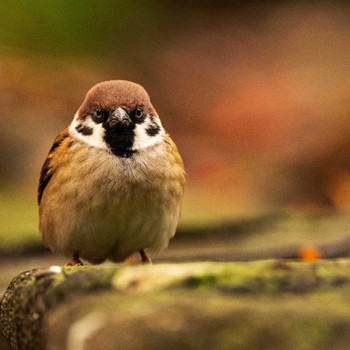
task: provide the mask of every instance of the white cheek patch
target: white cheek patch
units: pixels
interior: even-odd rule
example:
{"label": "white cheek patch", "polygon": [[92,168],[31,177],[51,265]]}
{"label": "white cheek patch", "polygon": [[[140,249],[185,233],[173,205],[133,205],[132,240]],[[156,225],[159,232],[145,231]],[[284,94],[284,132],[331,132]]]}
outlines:
{"label": "white cheek patch", "polygon": [[[136,124],[134,131],[134,143],[132,149],[135,151],[147,148],[163,142],[165,133],[159,118],[156,118],[152,121],[148,115],[145,120],[142,124]],[[155,135],[150,136],[146,129],[149,129],[153,123],[157,124],[159,128],[159,132]]]}
{"label": "white cheek patch", "polygon": [[[71,136],[89,145],[102,149],[107,149],[107,146],[104,140],[105,130],[101,124],[96,124],[89,115],[85,120],[78,120],[78,114],[76,114],[72,122],[69,127],[69,131]],[[78,129],[84,127],[92,130],[92,133],[85,135],[77,130]]]}

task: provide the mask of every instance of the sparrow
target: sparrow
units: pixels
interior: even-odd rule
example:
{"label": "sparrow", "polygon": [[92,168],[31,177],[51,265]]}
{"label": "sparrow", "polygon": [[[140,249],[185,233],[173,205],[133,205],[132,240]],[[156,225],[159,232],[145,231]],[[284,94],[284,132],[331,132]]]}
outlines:
{"label": "sparrow", "polygon": [[155,254],[167,247],[170,239],[174,236],[179,219],[184,190],[185,176],[183,162],[175,144],[165,130],[147,92],[142,86],[132,82],[121,80],[112,80],[97,84],[90,89],[69,126],[56,137],[41,170],[38,192],[39,214],[39,227],[44,243],[54,253],[71,259],[67,265],[82,265],[81,259],[97,264],[107,260],[119,262],[139,252],[144,263],[150,263],[149,252]]}

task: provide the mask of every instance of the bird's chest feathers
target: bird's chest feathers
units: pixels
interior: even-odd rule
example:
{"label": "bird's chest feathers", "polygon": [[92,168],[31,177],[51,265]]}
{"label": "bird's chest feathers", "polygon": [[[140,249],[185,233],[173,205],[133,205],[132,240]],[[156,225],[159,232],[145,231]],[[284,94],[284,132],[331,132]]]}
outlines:
{"label": "bird's chest feathers", "polygon": [[135,197],[140,198],[148,194],[153,196],[157,191],[161,192],[169,179],[171,175],[171,168],[163,150],[158,148],[145,152],[141,152],[125,158],[116,156],[103,150],[96,150],[97,154],[87,158],[84,164],[82,174],[86,187],[89,192],[93,192],[95,197],[100,197],[105,202],[107,197],[124,197],[125,200],[130,197]]}

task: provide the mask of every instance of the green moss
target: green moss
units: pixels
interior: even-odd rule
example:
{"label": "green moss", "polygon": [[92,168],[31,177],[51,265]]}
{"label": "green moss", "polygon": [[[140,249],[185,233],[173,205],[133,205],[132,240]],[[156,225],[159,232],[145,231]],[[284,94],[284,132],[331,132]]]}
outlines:
{"label": "green moss", "polygon": [[[126,347],[131,338],[141,345],[135,349],[154,349],[153,345],[157,344],[158,348],[165,348],[172,344],[176,348],[196,349],[201,348],[229,349],[237,347],[241,349],[267,349],[306,350],[316,348],[322,350],[331,349],[335,338],[339,350],[350,340],[347,336],[350,326],[350,260],[325,261],[314,263],[269,260],[244,263],[209,263],[163,264],[148,266],[120,266],[109,268],[88,266],[80,267],[64,267],[62,273],[53,274],[43,270],[36,270],[22,274],[13,280],[4,298],[1,308],[1,318],[4,331],[14,348],[40,349],[45,342],[56,341],[64,346],[70,326],[81,319],[97,317],[102,323],[94,344],[96,348],[107,337],[115,346]],[[118,338],[114,336],[119,329]],[[343,283],[337,283],[340,277]]]}
{"label": "green moss", "polygon": [[132,268],[121,268],[116,270],[112,283],[117,290],[129,290],[142,291],[156,289],[186,288],[199,289],[213,289],[226,292],[246,294],[251,293],[307,293],[317,290],[325,290],[344,285],[350,285],[350,276],[349,263],[343,264],[337,261],[328,261],[316,263],[305,263],[286,261],[269,260],[241,263],[192,263],[177,265],[169,265],[165,264],[155,265],[151,268],[141,266]]}

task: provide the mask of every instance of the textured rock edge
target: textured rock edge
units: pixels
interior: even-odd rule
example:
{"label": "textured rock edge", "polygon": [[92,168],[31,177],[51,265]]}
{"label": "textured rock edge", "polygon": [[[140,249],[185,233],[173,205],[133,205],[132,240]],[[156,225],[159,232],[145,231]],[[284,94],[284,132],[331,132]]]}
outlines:
{"label": "textured rock edge", "polygon": [[335,288],[346,286],[350,284],[350,260],[323,261],[314,263],[305,263],[273,260],[242,263],[212,263],[164,264],[149,266],[121,266],[113,268],[106,268],[89,266],[85,267],[46,269],[27,271],[14,278],[3,297],[0,314],[2,330],[12,348],[17,349],[43,349],[47,341],[47,318],[51,311],[78,295],[89,295],[98,293],[102,291],[113,291],[117,296],[150,294],[161,291],[182,290],[195,292],[199,290],[203,292],[213,291],[227,295],[276,295],[282,293],[292,293],[297,294],[331,290]]}

